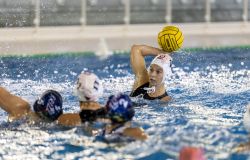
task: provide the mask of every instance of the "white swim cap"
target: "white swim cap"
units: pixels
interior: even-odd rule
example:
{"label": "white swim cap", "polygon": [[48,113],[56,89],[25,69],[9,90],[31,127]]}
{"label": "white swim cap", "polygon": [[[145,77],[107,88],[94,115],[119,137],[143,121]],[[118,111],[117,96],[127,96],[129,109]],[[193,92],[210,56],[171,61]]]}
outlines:
{"label": "white swim cap", "polygon": [[159,66],[163,69],[163,78],[162,83],[164,82],[165,78],[171,76],[172,72],[171,68],[172,62],[172,58],[167,54],[160,54],[154,58],[151,63],[150,66],[153,64],[155,64]]}
{"label": "white swim cap", "polygon": [[250,131],[250,104],[249,106],[248,104],[247,109],[245,113],[243,119],[243,123],[245,128],[249,133]]}
{"label": "white swim cap", "polygon": [[99,97],[102,96],[103,92],[103,87],[101,82],[98,77],[94,73],[86,72],[82,72],[78,77],[78,79],[74,88],[74,94],[79,97],[79,101],[88,101],[86,100],[94,101],[98,101]]}

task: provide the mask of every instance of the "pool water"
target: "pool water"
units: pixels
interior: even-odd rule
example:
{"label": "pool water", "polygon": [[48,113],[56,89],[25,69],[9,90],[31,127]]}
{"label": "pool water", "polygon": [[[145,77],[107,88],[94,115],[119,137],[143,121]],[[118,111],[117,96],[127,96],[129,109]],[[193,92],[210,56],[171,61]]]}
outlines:
{"label": "pool water", "polygon": [[[144,142],[139,141],[122,144],[108,144],[87,135],[80,127],[70,128],[64,128],[53,125],[43,126],[30,126],[26,124],[7,124],[7,114],[0,109],[0,146],[0,159],[101,159],[154,159],[158,160],[165,159],[178,159],[178,151],[185,146],[194,146],[204,148],[206,157],[210,159],[250,159],[249,153],[235,153],[231,150],[236,146],[248,141],[248,134],[243,125],[242,118],[250,99],[250,49],[246,47],[202,49],[181,51],[173,54],[173,76],[166,81],[167,90],[174,100],[166,104],[153,101],[145,101],[138,99],[132,99],[137,102],[134,124],[142,127],[150,138]],[[61,93],[64,99],[64,106],[65,112],[79,112],[77,99],[73,94],[72,89],[79,73],[83,70],[93,71],[103,80],[105,92],[99,103],[104,104],[109,95],[119,92],[129,93],[133,84],[134,76],[130,67],[129,53],[125,54],[114,54],[106,59],[100,59],[93,54],[63,54],[51,56],[15,57],[0,57],[0,84],[12,93],[22,97],[32,104],[39,95],[47,89],[55,89]],[[148,65],[153,57],[149,57],[145,59]]]}

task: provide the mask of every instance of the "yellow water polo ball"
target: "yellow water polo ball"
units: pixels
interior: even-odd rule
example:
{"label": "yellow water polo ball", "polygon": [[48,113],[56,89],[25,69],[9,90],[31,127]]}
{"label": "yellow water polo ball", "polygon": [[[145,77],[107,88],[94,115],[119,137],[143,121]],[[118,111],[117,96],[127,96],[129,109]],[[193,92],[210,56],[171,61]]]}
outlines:
{"label": "yellow water polo ball", "polygon": [[158,34],[158,43],[160,47],[163,51],[170,52],[177,51],[182,46],[184,39],[184,37],[181,30],[178,27],[174,26],[165,26]]}

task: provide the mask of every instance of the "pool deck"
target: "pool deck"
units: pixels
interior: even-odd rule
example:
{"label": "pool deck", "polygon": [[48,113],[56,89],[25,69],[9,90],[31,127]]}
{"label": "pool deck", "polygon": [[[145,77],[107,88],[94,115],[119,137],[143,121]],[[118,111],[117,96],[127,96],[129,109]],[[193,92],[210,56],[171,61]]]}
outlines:
{"label": "pool deck", "polygon": [[[155,46],[157,47],[157,34],[165,24],[142,24],[140,25],[121,25],[99,26],[85,26],[51,27],[29,28],[0,28],[0,55],[13,55],[55,53],[78,52],[91,51],[98,52],[106,55],[108,50],[124,50],[128,51],[133,44],[145,44]],[[185,37],[184,41],[183,48],[203,47],[220,47],[250,45],[250,23],[244,22],[233,22],[228,23],[214,23],[172,24],[180,27]]]}

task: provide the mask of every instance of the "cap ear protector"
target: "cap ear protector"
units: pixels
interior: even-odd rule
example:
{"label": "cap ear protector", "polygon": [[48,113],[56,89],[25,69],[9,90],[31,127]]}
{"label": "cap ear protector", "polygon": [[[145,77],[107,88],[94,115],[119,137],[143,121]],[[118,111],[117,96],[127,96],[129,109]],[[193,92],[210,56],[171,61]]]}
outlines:
{"label": "cap ear protector", "polygon": [[44,118],[53,121],[57,119],[63,112],[62,105],[63,102],[60,93],[54,90],[47,90],[36,100],[33,106],[34,111],[42,118]]}
{"label": "cap ear protector", "polygon": [[129,96],[125,94],[121,94],[115,95],[110,96],[107,102],[106,107],[108,116],[114,124],[115,123],[124,123],[128,121],[132,120],[133,117],[135,113],[134,108],[132,105],[132,102]]}
{"label": "cap ear protector", "polygon": [[99,97],[102,96],[103,92],[103,87],[101,82],[97,76],[93,73],[87,72],[82,72],[78,77],[78,79],[75,85],[74,89],[74,93],[79,99],[79,101],[98,101]]}

